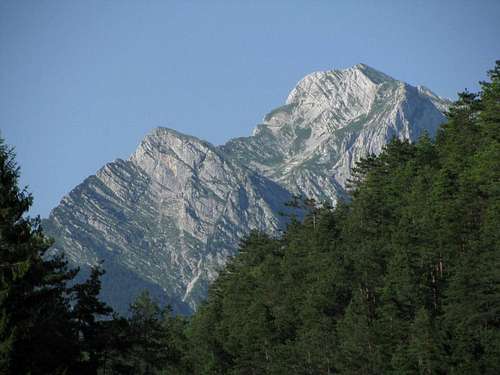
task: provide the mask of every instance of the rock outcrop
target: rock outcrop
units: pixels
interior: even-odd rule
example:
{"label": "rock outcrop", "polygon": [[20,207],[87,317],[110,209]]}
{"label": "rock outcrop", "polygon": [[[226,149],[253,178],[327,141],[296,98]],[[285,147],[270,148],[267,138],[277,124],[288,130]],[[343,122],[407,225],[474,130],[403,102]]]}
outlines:
{"label": "rock outcrop", "polygon": [[107,272],[103,289],[104,298],[122,313],[141,288],[148,288],[173,306],[176,311],[189,314],[204,297],[209,283],[214,279],[228,257],[235,254],[240,240],[253,229],[274,234],[283,228],[287,219],[285,203],[291,199],[292,194],[300,194],[332,203],[345,194],[345,186],[355,162],[370,153],[377,154],[392,137],[415,139],[425,132],[432,135],[445,119],[443,113],[450,103],[422,87],[414,87],[396,80],[365,65],[360,64],[348,69],[313,73],[302,79],[289,95],[284,106],[278,108],[268,114],[250,137],[237,138],[220,147],[166,128],[158,128],[146,137],[128,160],[116,160],[108,164],[69,193],[43,223],[46,231],[56,239],[53,251],[65,251],[72,263],[86,267],[103,260]]}

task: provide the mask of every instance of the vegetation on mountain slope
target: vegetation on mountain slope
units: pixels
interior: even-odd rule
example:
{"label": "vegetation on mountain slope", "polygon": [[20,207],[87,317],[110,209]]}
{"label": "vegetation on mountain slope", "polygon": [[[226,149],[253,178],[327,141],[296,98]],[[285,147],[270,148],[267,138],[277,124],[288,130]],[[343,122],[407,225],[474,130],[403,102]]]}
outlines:
{"label": "vegetation on mountain slope", "polygon": [[424,135],[414,144],[394,139],[378,157],[370,157],[360,162],[354,173],[351,201],[337,206],[334,210],[323,208],[314,209],[303,223],[294,223],[281,238],[277,239],[254,233],[243,242],[239,255],[233,259],[212,286],[206,304],[200,308],[190,323],[188,334],[194,343],[190,352],[196,373],[267,374],[311,374],[352,373],[360,374],[403,373],[427,373],[498,374],[500,368],[500,64],[490,74],[493,82],[483,83],[480,95],[463,93],[449,114],[449,120],[438,133],[435,141]]}
{"label": "vegetation on mountain slope", "polygon": [[434,140],[424,134],[415,144],[394,139],[378,157],[368,157],[358,164],[351,182],[351,199],[334,207],[313,207],[303,222],[294,221],[278,239],[255,231],[242,242],[239,254],[232,259],[211,286],[207,300],[190,319],[172,316],[169,309],[162,309],[145,293],[132,305],[128,319],[110,315],[108,307],[98,301],[100,270],[96,268],[87,282],[72,286],[68,283],[76,272],[66,270],[63,259],[46,260],[43,255],[50,244],[35,221],[22,218],[32,199],[17,187],[18,173],[11,152],[3,145],[0,151],[0,251],[1,262],[0,293],[0,366],[6,374],[351,374],[500,374],[500,61],[479,94],[462,93]]}

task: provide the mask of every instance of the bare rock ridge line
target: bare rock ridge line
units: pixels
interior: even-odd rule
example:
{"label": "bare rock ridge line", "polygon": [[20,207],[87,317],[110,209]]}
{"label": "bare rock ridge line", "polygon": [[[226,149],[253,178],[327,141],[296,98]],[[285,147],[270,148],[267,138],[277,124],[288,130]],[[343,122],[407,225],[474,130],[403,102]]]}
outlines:
{"label": "bare rock ridge line", "polygon": [[107,272],[103,285],[103,297],[122,313],[141,289],[146,288],[180,312],[190,313],[205,296],[207,288],[229,256],[234,255],[240,240],[253,229],[275,234],[286,225],[284,203],[290,200],[292,194],[303,194],[321,201],[327,200],[333,203],[345,194],[345,185],[355,162],[369,153],[377,154],[392,137],[416,140],[424,131],[432,135],[445,119],[443,113],[451,103],[423,87],[413,87],[362,64],[347,69],[313,73],[303,78],[289,94],[285,104],[266,115],[251,136],[234,139],[219,147],[171,129],[157,128],[146,137],[128,160],[116,160],[106,165],[71,191],[50,214],[43,224],[47,232],[56,239],[53,251],[64,251],[72,263],[85,268],[103,259]]}
{"label": "bare rock ridge line", "polygon": [[396,80],[363,64],[359,64],[349,69],[313,73],[302,79],[289,95],[285,105],[274,110],[264,117],[263,123],[257,126],[252,136],[232,140],[222,147],[227,154],[253,169],[279,183],[294,193],[303,193],[318,200],[334,200],[344,193],[343,189],[355,162],[369,153],[378,154],[385,143],[394,136],[414,140],[426,131],[432,136],[444,119],[443,113],[450,103],[424,88],[417,88]]}
{"label": "bare rock ridge line", "polygon": [[[120,266],[120,272],[126,269],[148,282],[158,285],[169,292],[174,306],[188,304],[203,297],[209,280],[214,278],[228,256],[233,253],[240,239],[252,228],[274,232],[282,226],[283,217],[276,215],[277,206],[275,201],[284,202],[290,199],[290,194],[277,184],[231,161],[226,160],[218,149],[206,142],[163,128],[158,128],[145,138],[128,161],[118,160],[108,164],[73,190],[53,211],[45,225],[49,233],[56,238],[55,248],[66,252],[73,263],[80,265],[92,265],[104,258],[106,268],[111,264]],[[112,283],[115,278],[112,271],[108,270],[107,279]]]}

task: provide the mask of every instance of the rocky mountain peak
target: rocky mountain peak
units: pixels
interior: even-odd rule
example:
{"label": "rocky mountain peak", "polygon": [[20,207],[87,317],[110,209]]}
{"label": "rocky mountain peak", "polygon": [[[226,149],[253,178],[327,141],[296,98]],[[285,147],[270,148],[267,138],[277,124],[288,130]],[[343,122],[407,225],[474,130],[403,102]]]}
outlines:
{"label": "rocky mountain peak", "polygon": [[432,135],[444,120],[443,112],[449,103],[423,87],[415,87],[396,80],[364,64],[359,64],[350,68],[312,73],[303,78],[290,93],[284,105],[270,112],[258,126],[252,136],[234,139],[219,148],[197,138],[166,128],[157,128],[146,136],[128,160],[116,160],[106,165],[79,185],[53,210],[43,227],[57,240],[54,249],[64,251],[75,265],[88,266],[104,258],[107,271],[104,284],[104,298],[124,313],[128,304],[141,289],[147,288],[158,296],[165,295],[176,310],[185,312],[194,309],[204,297],[209,282],[214,279],[228,257],[234,254],[241,239],[252,230],[266,231],[270,234],[277,233],[286,223],[284,204],[296,193],[332,203],[346,196],[345,185],[356,162],[369,153],[378,153],[392,137],[415,139],[425,131]]}
{"label": "rocky mountain peak", "polygon": [[374,101],[377,89],[377,83],[373,82],[362,70],[355,68],[326,71],[312,73],[303,78],[289,94],[286,101],[286,105],[293,108],[293,112],[306,123],[324,128],[337,128],[346,120],[356,117],[368,110]]}
{"label": "rocky mountain peak", "polygon": [[217,153],[216,149],[210,144],[195,137],[186,135],[169,128],[160,127],[155,129],[143,139],[135,152],[130,158],[131,161],[144,168],[150,170],[159,165],[170,165],[174,161],[185,164],[191,168],[196,168],[205,158],[208,153]]}
{"label": "rocky mountain peak", "polygon": [[358,64],[352,67],[340,70],[334,70],[314,72],[301,79],[289,94],[284,105],[271,112],[264,117],[263,123],[256,128],[253,135],[269,132],[289,144],[295,142],[290,132],[300,134],[300,138],[307,134],[308,144],[316,144],[336,130],[341,129],[356,120],[368,115],[373,108],[386,97],[403,97],[405,84],[364,64]]}
{"label": "rocky mountain peak", "polygon": [[350,68],[345,70],[351,70],[356,71],[361,73],[372,81],[376,84],[381,84],[385,82],[393,82],[397,80],[390,76],[382,72],[363,63],[359,63]]}
{"label": "rocky mountain peak", "polygon": [[[130,288],[129,296],[112,303],[123,312],[140,287],[154,286],[168,296],[177,311],[185,312],[195,308],[204,295],[209,281],[214,279],[228,256],[234,254],[240,240],[252,229],[273,233],[283,227],[285,219],[280,214],[284,204],[291,199],[291,194],[276,183],[224,157],[221,151],[209,143],[167,128],[157,128],[145,137],[128,161],[118,159],[106,165],[74,189],[51,214],[44,224],[50,234],[58,239],[53,251],[63,250],[74,264],[89,266],[104,258],[108,280],[121,280],[128,272],[135,276],[136,288]],[[113,285],[104,284],[104,295],[117,295]]]}
{"label": "rocky mountain peak", "polygon": [[444,119],[443,113],[447,106],[446,102],[430,92],[422,90],[395,79],[365,64],[358,64],[347,69],[316,72],[308,75],[301,80],[290,93],[284,105],[270,112],[257,127],[251,137],[234,139],[223,146],[224,151],[239,161],[247,164],[296,193],[302,192],[319,200],[334,200],[343,194],[344,187],[354,163],[368,153],[379,153],[384,144],[394,136],[414,140],[424,132],[432,135]]}

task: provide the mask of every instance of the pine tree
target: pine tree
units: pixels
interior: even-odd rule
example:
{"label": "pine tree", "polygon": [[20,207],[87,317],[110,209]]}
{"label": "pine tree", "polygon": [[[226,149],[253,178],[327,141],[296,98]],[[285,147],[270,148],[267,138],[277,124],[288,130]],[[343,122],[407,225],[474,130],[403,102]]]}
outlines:
{"label": "pine tree", "polygon": [[65,284],[74,277],[77,272],[68,270],[66,261],[61,256],[44,257],[52,242],[44,236],[38,219],[30,219],[25,216],[32,202],[32,196],[18,187],[19,169],[15,163],[13,151],[4,145],[0,139],[0,299],[0,364],[3,374],[41,374],[50,373],[54,374],[63,373],[72,367],[78,359],[78,348],[74,339],[74,329],[69,312],[69,295]]}
{"label": "pine tree", "polygon": [[158,374],[172,363],[172,349],[168,351],[169,339],[169,334],[165,320],[170,313],[170,309],[163,310],[151,297],[147,291],[145,291],[139,295],[135,301],[130,307],[129,329],[129,334],[132,338],[132,345],[129,359],[133,370],[133,374],[142,374],[147,375],[154,374]]}
{"label": "pine tree", "polygon": [[17,332],[13,317],[15,313],[11,303],[15,297],[14,290],[19,283],[29,270],[31,252],[30,245],[34,243],[43,246],[42,240],[32,229],[32,223],[23,218],[23,214],[28,210],[32,202],[32,198],[25,190],[21,191],[18,186],[19,170],[15,163],[13,151],[5,145],[3,139],[0,138],[0,369],[7,373],[12,367],[13,346],[17,338]]}
{"label": "pine tree", "polygon": [[80,343],[80,349],[83,355],[83,359],[80,368],[81,373],[90,374],[96,374],[99,367],[104,358],[101,358],[102,353],[105,353],[107,341],[104,332],[104,322],[101,320],[111,315],[113,310],[103,302],[98,299],[101,288],[101,283],[100,278],[105,272],[98,266],[94,266],[91,270],[90,276],[84,283],[74,285],[71,289],[74,295],[75,303],[72,309],[72,317],[76,324],[78,331],[78,339]]}

